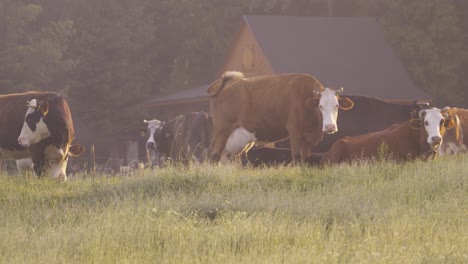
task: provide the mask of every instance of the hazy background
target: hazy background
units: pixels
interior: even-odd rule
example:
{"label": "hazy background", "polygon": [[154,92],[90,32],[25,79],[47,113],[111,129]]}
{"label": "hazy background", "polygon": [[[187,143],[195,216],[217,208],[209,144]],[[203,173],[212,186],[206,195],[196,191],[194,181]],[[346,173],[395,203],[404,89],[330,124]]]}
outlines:
{"label": "hazy background", "polygon": [[391,44],[397,52],[416,85],[432,96],[436,104],[467,107],[468,41],[468,0],[238,0],[234,1],[226,0],[45,0],[28,1],[14,0],[0,0],[0,94],[33,90],[52,90],[63,94],[70,103],[76,123],[84,124],[96,138],[123,137],[137,132],[142,118],[148,115],[133,107],[144,100],[157,97],[174,91],[208,83],[213,80],[229,45],[240,25],[242,14],[296,15],[307,16],[375,16],[383,28]]}

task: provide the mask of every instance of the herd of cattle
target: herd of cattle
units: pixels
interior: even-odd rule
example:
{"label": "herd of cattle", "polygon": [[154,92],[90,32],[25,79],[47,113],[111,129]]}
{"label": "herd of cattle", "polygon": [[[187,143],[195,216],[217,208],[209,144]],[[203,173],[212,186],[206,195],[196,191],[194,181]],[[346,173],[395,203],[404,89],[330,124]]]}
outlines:
{"label": "herd of cattle", "polygon": [[154,165],[159,163],[159,156],[167,157],[176,162],[186,163],[192,161],[203,162],[206,158],[213,162],[219,161],[223,153],[226,157],[240,156],[243,164],[260,165],[285,164],[301,162],[324,165],[367,159],[378,158],[385,146],[387,155],[396,162],[440,155],[455,154],[466,149],[468,138],[468,110],[448,107],[441,109],[430,107],[428,103],[411,100],[389,101],[363,96],[341,96],[342,88],[335,90],[323,87],[317,79],[307,74],[291,74],[269,75],[247,78],[240,72],[226,72],[222,77],[211,84],[207,90],[210,100],[210,113],[195,112],[179,116],[166,122],[155,119],[148,121],[145,129],[149,134],[146,146],[150,162]]}
{"label": "herd of cattle", "polygon": [[[228,158],[240,156],[244,165],[307,163],[324,165],[371,158],[379,155],[382,145],[386,145],[390,158],[400,161],[436,155],[454,154],[466,149],[468,138],[468,110],[448,107],[440,109],[415,101],[392,102],[363,96],[341,96],[342,88],[335,90],[326,88],[314,77],[304,74],[291,74],[269,75],[247,78],[241,72],[228,72],[210,85],[207,91],[210,103],[210,113],[196,112],[179,116],[166,122],[155,119],[146,122],[145,130],[149,134],[146,146],[150,165],[157,165],[161,157],[177,162],[187,163],[191,161],[203,162],[207,159],[217,163],[223,155]],[[66,168],[69,156],[78,156],[85,150],[82,146],[72,143],[74,136],[73,122],[68,104],[62,96],[51,92],[28,92],[0,96],[0,159],[15,159],[19,170],[23,165],[39,176],[48,173],[52,178],[67,179]]]}

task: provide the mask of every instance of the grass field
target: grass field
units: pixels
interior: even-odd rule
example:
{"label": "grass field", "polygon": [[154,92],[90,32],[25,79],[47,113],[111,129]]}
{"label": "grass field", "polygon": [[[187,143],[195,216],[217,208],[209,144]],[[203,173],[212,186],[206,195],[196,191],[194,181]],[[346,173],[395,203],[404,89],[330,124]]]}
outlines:
{"label": "grass field", "polygon": [[468,155],[441,157],[429,162],[418,161],[399,165],[386,162],[356,165],[342,165],[324,169],[296,167],[254,169],[243,169],[233,165],[193,167],[189,170],[182,168],[169,168],[151,171],[140,171],[130,175],[117,177],[80,175],[71,178],[66,183],[45,179],[32,179],[24,176],[0,175],[0,263],[332,263],[468,263]]}

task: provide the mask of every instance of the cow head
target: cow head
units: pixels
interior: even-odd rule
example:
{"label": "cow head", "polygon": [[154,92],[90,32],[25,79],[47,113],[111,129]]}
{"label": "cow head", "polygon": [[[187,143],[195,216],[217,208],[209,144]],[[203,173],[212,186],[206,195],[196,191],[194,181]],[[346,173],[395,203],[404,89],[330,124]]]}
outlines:
{"label": "cow head", "polygon": [[322,92],[316,91],[316,95],[318,95],[320,99],[314,99],[310,102],[306,103],[306,106],[310,108],[318,107],[321,112],[323,120],[323,124],[322,131],[328,134],[332,134],[338,131],[337,123],[338,111],[341,107],[342,110],[348,110],[352,108],[354,104],[352,100],[348,98],[340,98],[339,96],[343,91],[342,87],[337,90],[333,90],[329,88],[325,88]]}
{"label": "cow head", "polygon": [[147,124],[147,129],[146,129],[149,135],[148,134],[148,139],[146,143],[146,149],[154,151],[156,148],[155,133],[157,133],[162,127],[164,123],[165,122],[155,119],[151,120],[144,120],[144,123]]}
{"label": "cow head", "polygon": [[27,102],[27,107],[28,107],[21,132],[18,138],[18,143],[24,147],[28,147],[32,144],[37,143],[46,138],[51,134],[44,120],[47,115],[49,110],[49,106],[47,102],[40,103],[35,99],[31,99],[33,100]]}
{"label": "cow head", "polygon": [[412,128],[419,129],[424,126],[424,133],[425,139],[428,145],[435,151],[437,151],[439,146],[442,144],[442,140],[446,130],[451,128],[455,125],[454,121],[446,112],[434,107],[422,110],[420,110],[418,114],[419,119],[413,119],[410,121],[410,125]]}

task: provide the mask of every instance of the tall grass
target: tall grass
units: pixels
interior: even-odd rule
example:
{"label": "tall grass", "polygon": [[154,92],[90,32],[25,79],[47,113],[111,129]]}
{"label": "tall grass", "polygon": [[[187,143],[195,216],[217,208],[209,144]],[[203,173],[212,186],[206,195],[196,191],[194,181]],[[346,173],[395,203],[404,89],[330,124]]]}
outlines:
{"label": "tall grass", "polygon": [[324,169],[301,167],[242,169],[235,165],[179,167],[137,172],[133,175],[116,177],[80,175],[73,177],[67,182],[7,175],[0,175],[0,263],[415,263],[468,263],[468,156],[439,157],[431,162],[418,161],[404,164],[395,164],[383,161],[369,164],[336,166]]}

